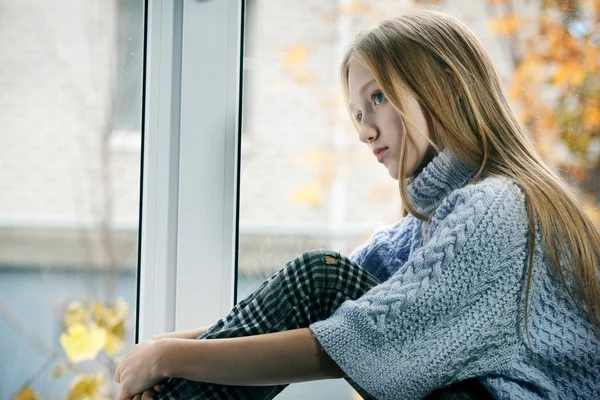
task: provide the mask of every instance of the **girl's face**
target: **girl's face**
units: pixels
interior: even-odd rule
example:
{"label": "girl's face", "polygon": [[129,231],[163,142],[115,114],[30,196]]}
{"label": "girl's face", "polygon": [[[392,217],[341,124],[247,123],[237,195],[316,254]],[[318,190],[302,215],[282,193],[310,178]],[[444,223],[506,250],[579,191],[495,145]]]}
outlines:
{"label": "girl's face", "polygon": [[353,58],[351,58],[349,65],[348,83],[349,87],[349,101],[351,112],[357,123],[359,131],[359,139],[369,146],[377,160],[385,166],[393,179],[399,179],[399,163],[401,152],[402,137],[407,133],[407,149],[405,174],[407,178],[418,171],[429,161],[428,156],[429,142],[418,131],[430,137],[429,125],[427,119],[415,97],[405,90],[399,93],[405,115],[409,118],[406,122],[408,133],[404,131],[400,117],[396,110],[385,98],[372,73],[368,69]]}

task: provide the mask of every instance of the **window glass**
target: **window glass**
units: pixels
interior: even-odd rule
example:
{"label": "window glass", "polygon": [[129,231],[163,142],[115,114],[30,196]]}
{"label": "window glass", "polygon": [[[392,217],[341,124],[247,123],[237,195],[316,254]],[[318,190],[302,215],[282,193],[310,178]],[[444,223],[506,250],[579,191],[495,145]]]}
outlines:
{"label": "window glass", "polygon": [[[245,298],[265,279],[304,251],[316,248],[337,250],[346,255],[370,236],[376,227],[394,222],[399,218],[400,206],[397,184],[376,161],[368,148],[360,142],[343,105],[338,70],[343,49],[358,33],[382,20],[412,10],[427,8],[441,10],[456,16],[473,30],[489,53],[498,71],[507,94],[522,122],[532,130],[541,153],[554,166],[559,168],[587,193],[583,199],[592,217],[599,223],[598,200],[600,109],[599,52],[598,19],[600,6],[594,1],[481,1],[451,0],[443,1],[365,0],[284,2],[277,0],[248,0],[246,17],[244,87],[238,283],[237,301]],[[359,397],[343,379],[290,385],[279,397],[284,398],[338,399]]]}
{"label": "window glass", "polygon": [[144,2],[123,0],[83,2],[70,0],[35,1],[3,0],[0,6],[0,162],[0,352],[0,399],[117,398],[118,392],[113,377],[119,359],[134,343],[136,316],[136,271],[138,247],[139,190],[140,184],[142,71]]}

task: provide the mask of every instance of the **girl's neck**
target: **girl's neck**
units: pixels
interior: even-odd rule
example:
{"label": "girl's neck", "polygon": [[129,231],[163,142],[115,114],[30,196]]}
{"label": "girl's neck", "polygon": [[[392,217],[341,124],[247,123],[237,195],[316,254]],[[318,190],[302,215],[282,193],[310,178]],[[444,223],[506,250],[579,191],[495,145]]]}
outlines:
{"label": "girl's neck", "polygon": [[455,190],[464,186],[475,174],[477,170],[466,163],[448,149],[444,149],[439,154],[429,155],[429,160],[423,162],[421,167],[414,177],[408,178],[406,180],[409,199],[418,212],[426,216],[431,216],[445,197]]}

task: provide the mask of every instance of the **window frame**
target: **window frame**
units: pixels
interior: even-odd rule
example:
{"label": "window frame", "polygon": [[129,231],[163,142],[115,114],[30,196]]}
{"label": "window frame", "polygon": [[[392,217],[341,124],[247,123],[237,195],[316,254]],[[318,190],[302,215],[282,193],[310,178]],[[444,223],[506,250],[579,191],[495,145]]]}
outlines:
{"label": "window frame", "polygon": [[234,303],[237,283],[237,255],[241,93],[244,1],[148,0],[146,24],[142,186],[138,278],[138,328],[136,332],[136,342],[147,340],[163,332],[187,329],[213,324],[230,310]]}

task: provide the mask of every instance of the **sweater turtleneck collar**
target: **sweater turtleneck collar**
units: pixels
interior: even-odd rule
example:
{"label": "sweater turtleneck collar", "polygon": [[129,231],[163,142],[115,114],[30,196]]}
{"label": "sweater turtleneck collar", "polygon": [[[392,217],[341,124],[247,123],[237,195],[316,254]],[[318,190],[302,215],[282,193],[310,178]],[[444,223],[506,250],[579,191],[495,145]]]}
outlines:
{"label": "sweater turtleneck collar", "polygon": [[423,169],[416,177],[407,179],[407,187],[409,198],[416,210],[425,216],[430,217],[441,203],[451,192],[464,186],[476,173],[477,169],[472,167],[460,159],[450,150],[446,148],[436,155]]}

